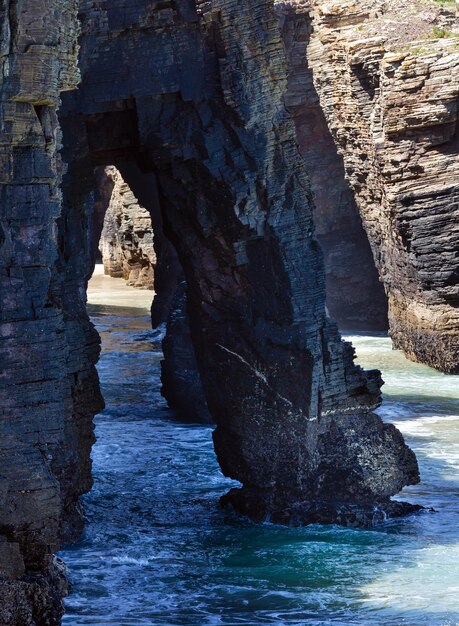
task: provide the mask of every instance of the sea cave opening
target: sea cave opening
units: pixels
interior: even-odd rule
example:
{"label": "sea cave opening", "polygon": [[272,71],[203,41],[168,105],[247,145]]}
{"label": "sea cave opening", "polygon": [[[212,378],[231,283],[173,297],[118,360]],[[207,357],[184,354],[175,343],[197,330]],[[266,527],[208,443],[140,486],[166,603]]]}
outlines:
{"label": "sea cave opening", "polygon": [[[161,348],[163,355],[161,362],[161,392],[178,419],[196,423],[212,423],[203,391],[191,337],[186,308],[186,280],[175,250],[163,233],[163,226],[154,176],[142,174],[135,165],[125,163],[122,167],[151,211],[142,206],[116,166],[99,166],[95,168],[95,186],[92,222],[92,255],[96,262],[96,274],[104,273],[108,277],[125,280],[127,286],[152,291],[151,308],[151,327],[161,339]],[[134,298],[146,304],[149,300],[147,296]],[[88,285],[89,292],[96,283],[93,276]],[[103,280],[105,286],[109,287],[111,283]]]}

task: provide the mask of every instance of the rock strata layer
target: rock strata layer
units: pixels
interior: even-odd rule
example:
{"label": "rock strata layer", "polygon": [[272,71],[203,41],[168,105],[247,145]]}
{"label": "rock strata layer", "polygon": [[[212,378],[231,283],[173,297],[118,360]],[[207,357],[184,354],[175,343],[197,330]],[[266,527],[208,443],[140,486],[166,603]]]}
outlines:
{"label": "rock strata layer", "polygon": [[82,527],[81,508],[77,498],[91,487],[89,451],[92,441],[92,410],[100,404],[100,394],[86,382],[96,375],[92,365],[98,354],[98,340],[85,321],[91,342],[83,342],[66,310],[63,273],[58,265],[60,254],[56,222],[61,212],[61,194],[59,189],[63,168],[58,151],[61,138],[57,116],[60,93],[75,88],[79,79],[77,68],[77,2],[46,0],[38,4],[29,0],[5,1],[0,4],[0,163],[0,525],[0,623],[10,626],[32,626],[59,623],[65,586],[62,575],[50,555],[64,543],[77,537]]}
{"label": "rock strata layer", "polygon": [[376,269],[372,253],[352,191],[346,179],[343,160],[336,147],[324,116],[314,84],[312,72],[306,61],[306,51],[310,43],[312,27],[308,9],[301,2],[296,8],[282,11],[282,35],[286,51],[288,79],[285,102],[295,121],[296,134],[301,154],[305,161],[315,202],[314,211],[314,220],[318,239],[324,254],[326,277],[326,300],[329,313],[342,329],[379,331],[388,329],[387,299]]}
{"label": "rock strata layer", "polygon": [[165,398],[171,408],[175,410],[179,418],[188,422],[211,424],[213,420],[209,412],[203,389],[192,341],[187,311],[186,284],[184,279],[177,290],[171,305],[166,327],[166,335],[162,343],[164,359],[161,363],[161,374],[162,386],[161,393]]}
{"label": "rock strata layer", "polygon": [[459,373],[459,259],[458,255],[459,189],[457,183],[459,171],[458,116],[459,72],[458,26],[453,15],[434,3],[365,1],[315,2],[311,11],[299,1],[295,9],[302,20],[309,11],[314,34],[306,52],[325,116],[344,162],[347,178],[354,193],[388,299],[390,331],[394,346],[403,350],[408,357],[448,373]]}
{"label": "rock strata layer", "polygon": [[99,245],[105,273],[111,277],[124,278],[129,286],[154,290],[154,270],[156,263],[156,256],[154,248],[154,239],[150,213],[140,205],[129,187],[115,166],[103,168],[103,173],[99,173],[100,199],[106,189],[112,188],[105,211],[104,220]]}

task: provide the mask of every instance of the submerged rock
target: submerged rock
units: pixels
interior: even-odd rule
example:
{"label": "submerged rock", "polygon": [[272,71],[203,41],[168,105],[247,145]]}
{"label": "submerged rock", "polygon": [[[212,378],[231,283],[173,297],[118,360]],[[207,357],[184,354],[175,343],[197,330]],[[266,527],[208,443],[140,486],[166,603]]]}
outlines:
{"label": "submerged rock", "polygon": [[423,507],[405,502],[386,500],[377,501],[371,504],[364,502],[359,503],[333,500],[300,500],[293,504],[289,502],[280,506],[273,501],[270,493],[255,489],[246,488],[242,489],[233,489],[226,495],[222,497],[220,502],[222,506],[230,506],[240,513],[260,522],[267,522],[295,527],[313,524],[335,524],[353,528],[372,528],[389,520],[420,512]]}

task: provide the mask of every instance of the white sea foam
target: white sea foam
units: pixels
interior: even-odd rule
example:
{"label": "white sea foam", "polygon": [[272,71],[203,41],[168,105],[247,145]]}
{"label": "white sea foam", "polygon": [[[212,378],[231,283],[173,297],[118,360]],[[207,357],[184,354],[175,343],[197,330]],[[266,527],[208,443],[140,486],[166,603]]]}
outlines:
{"label": "white sea foam", "polygon": [[[363,601],[378,607],[382,607],[401,610],[401,614],[420,609],[425,613],[441,613],[446,610],[452,616],[456,614],[459,622],[459,543],[454,544],[436,545],[421,549],[407,556],[409,563],[404,567],[398,568],[383,575],[361,589],[364,596]],[[439,623],[435,621],[432,626]]]}

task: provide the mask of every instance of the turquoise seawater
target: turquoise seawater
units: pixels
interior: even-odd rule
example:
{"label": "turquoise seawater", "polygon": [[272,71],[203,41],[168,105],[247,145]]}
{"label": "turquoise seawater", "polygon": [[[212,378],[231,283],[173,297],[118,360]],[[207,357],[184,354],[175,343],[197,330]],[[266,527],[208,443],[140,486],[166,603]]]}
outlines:
{"label": "turquoise seawater", "polygon": [[115,307],[101,288],[89,309],[103,339],[103,354],[98,368],[108,408],[96,418],[97,442],[93,451],[95,487],[85,499],[87,524],[83,540],[60,554],[67,564],[74,591],[66,600],[66,626],[113,624],[117,626],[318,625],[450,626],[459,624],[459,380],[407,361],[400,353],[392,351],[390,341],[383,336],[352,335],[361,365],[381,368],[386,383],[382,417],[397,424],[418,455],[422,476],[421,485],[406,490],[400,497],[434,508],[436,512],[413,516],[364,531],[328,526],[293,528],[254,524],[218,507],[218,499],[233,483],[221,475],[213,452],[210,427],[179,423],[168,409],[160,394],[160,333],[148,329],[147,295],[127,293],[124,306]]}

